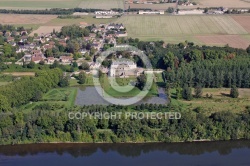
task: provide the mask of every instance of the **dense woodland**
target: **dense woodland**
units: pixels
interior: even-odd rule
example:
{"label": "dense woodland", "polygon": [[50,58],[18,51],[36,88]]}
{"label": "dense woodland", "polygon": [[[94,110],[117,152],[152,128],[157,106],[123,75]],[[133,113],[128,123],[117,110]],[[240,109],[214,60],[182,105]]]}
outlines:
{"label": "dense woodland", "polygon": [[[212,114],[208,117],[202,113],[198,113],[188,110],[182,111],[175,108],[176,111],[181,111],[183,117],[179,120],[170,120],[144,119],[140,120],[136,119],[116,119],[104,120],[89,118],[69,120],[67,112],[71,111],[90,112],[101,112],[105,111],[114,112],[121,111],[125,112],[127,108],[120,106],[90,106],[76,109],[66,110],[60,113],[46,109],[41,108],[28,113],[16,112],[12,114],[2,114],[0,117],[0,144],[34,143],[45,142],[115,142],[113,143],[122,142],[177,142],[199,140],[225,140],[246,139],[250,139],[250,110],[248,107],[245,113],[237,114],[229,112],[220,112]],[[171,106],[157,106],[157,111],[163,111],[163,112],[172,110]],[[150,111],[155,106],[143,105],[143,111]],[[138,111],[134,107],[134,111]]]}
{"label": "dense woodland", "polygon": [[52,88],[58,87],[63,80],[64,80],[63,75],[61,70],[57,68],[57,69],[46,70],[40,71],[36,73],[36,77],[22,77],[21,79],[17,80],[13,83],[5,86],[1,86],[0,89],[0,103],[1,101],[0,110],[2,112],[7,112],[11,110],[11,108],[25,104],[29,102],[30,101],[36,101],[40,99],[42,94],[45,93]]}

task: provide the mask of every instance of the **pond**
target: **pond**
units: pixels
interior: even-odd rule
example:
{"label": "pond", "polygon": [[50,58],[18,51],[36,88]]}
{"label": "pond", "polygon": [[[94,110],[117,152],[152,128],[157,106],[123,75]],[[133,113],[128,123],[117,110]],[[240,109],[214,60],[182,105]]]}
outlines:
{"label": "pond", "polygon": [[[78,90],[77,96],[75,102],[75,104],[80,106],[89,105],[96,105],[94,104],[103,105],[107,105],[111,104],[107,101],[101,96],[100,96],[95,87],[91,86],[85,86],[87,87],[82,86],[84,87],[79,87]],[[159,95],[154,97],[146,97],[141,101],[136,104],[143,104],[141,103],[148,104],[165,104],[169,101],[167,101],[167,97],[165,94],[164,90],[161,88],[159,88],[158,91]]]}

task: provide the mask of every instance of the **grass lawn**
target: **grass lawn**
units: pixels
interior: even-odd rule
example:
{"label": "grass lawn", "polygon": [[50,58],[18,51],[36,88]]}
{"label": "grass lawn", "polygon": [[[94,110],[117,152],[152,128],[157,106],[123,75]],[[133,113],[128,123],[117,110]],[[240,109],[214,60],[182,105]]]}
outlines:
{"label": "grass lawn", "polygon": [[[85,83],[85,84],[82,85],[89,86],[94,86],[93,79],[92,75],[86,75],[87,77]],[[79,84],[77,79],[70,79],[70,87],[80,86],[83,84]]]}
{"label": "grass lawn", "polygon": [[[102,86],[105,92],[109,95],[115,97],[132,97],[137,95],[141,92],[143,92],[138,88],[133,86],[133,82],[137,81],[136,80],[136,77],[124,78],[116,78],[110,82],[109,82],[108,78],[109,79],[105,74],[100,80]],[[147,95],[148,96],[156,96],[158,95],[157,86],[155,82],[153,82],[153,84]],[[116,87],[119,91],[115,90]]]}

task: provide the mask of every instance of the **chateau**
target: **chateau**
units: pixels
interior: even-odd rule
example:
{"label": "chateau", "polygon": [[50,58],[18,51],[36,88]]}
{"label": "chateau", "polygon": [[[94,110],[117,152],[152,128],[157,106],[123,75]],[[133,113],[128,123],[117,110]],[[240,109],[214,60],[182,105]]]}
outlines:
{"label": "chateau", "polygon": [[111,65],[110,69],[109,74],[111,77],[120,77],[137,76],[138,74],[137,67],[136,63],[135,63],[132,61],[118,60],[120,61],[114,61]]}

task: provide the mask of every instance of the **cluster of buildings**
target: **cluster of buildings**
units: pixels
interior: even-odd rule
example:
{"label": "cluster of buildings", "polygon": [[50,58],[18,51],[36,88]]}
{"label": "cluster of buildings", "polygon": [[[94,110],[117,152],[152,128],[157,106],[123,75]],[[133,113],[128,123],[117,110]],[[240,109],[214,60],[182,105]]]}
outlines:
{"label": "cluster of buildings", "polygon": [[[18,60],[15,64],[21,65],[25,64],[29,64],[30,62],[48,64],[52,64],[56,61],[64,65],[68,65],[75,61],[73,57],[73,54],[65,52],[59,52],[55,57],[53,52],[51,56],[51,54],[45,53],[50,51],[57,50],[59,46],[67,48],[70,37],[66,36],[67,37],[59,37],[52,33],[44,34],[37,36],[29,36],[29,33],[26,31],[16,32],[12,32],[6,31],[8,32],[0,32],[6,39],[7,43],[14,47],[16,49],[16,53],[24,56]],[[101,52],[104,44],[111,44],[114,46],[116,45],[116,41],[118,37],[126,37],[127,35],[126,29],[123,24],[109,23],[111,24],[103,24],[92,26],[91,27],[89,35],[80,39],[81,43],[85,43],[86,47],[82,47],[82,44],[79,44],[80,48],[77,52],[84,56],[86,53],[90,53],[90,49],[94,49],[96,53]],[[95,67],[95,64],[90,64],[91,67]],[[80,60],[84,60],[84,58],[79,58]],[[87,49],[86,43],[89,47]],[[76,62],[81,65],[77,60]]]}
{"label": "cluster of buildings", "polygon": [[119,15],[119,12],[111,11],[113,10],[109,10],[107,11],[95,11],[95,18],[111,18],[116,15]]}

